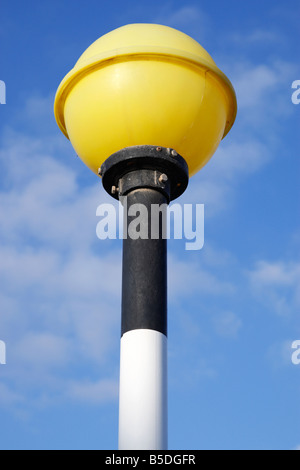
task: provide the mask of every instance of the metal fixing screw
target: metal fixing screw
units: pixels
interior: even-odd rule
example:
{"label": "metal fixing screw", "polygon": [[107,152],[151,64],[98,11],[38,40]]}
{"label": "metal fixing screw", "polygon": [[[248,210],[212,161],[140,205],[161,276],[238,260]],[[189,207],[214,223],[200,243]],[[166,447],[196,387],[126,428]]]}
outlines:
{"label": "metal fixing screw", "polygon": [[159,182],[162,183],[166,183],[168,180],[168,176],[165,174],[161,174],[159,178]]}
{"label": "metal fixing screw", "polygon": [[157,147],[156,150],[157,151],[159,152],[163,149],[161,147]]}
{"label": "metal fixing screw", "polygon": [[171,153],[171,155],[175,157],[178,156],[177,152],[174,150],[172,150]]}
{"label": "metal fixing screw", "polygon": [[102,176],[102,170],[100,167],[98,170],[98,175],[101,176]]}
{"label": "metal fixing screw", "polygon": [[114,195],[119,192],[119,188],[115,187],[117,186],[112,186],[111,190],[111,194]]}

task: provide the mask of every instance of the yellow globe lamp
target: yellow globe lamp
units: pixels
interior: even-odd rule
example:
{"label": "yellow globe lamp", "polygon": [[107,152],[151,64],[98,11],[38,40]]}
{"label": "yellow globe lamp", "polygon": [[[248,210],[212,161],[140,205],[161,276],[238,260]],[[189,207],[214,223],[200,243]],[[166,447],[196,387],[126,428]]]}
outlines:
{"label": "yellow globe lamp", "polygon": [[220,71],[211,57],[200,44],[185,34],[172,28],[154,24],[131,24],[117,29],[101,37],[92,44],[82,55],[74,67],[63,80],[58,89],[55,100],[55,116],[60,129],[71,142],[77,154],[90,169],[97,174],[98,170],[106,159],[115,152],[128,147],[143,145],[161,146],[175,149],[185,160],[189,168],[189,176],[193,175],[207,163],[214,153],[223,137],[229,132],[235,120],[237,108],[235,92],[228,78]]}

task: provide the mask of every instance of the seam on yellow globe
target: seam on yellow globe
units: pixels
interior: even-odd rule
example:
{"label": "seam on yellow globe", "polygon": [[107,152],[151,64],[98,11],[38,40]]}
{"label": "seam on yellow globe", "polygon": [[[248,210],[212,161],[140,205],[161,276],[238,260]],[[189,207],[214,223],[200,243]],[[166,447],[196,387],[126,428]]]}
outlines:
{"label": "seam on yellow globe", "polygon": [[155,53],[153,46],[147,53],[145,46],[139,51],[137,47],[133,48],[129,47],[107,52],[94,56],[88,60],[80,62],[80,66],[76,65],[66,76],[61,83],[58,89],[55,100],[55,115],[58,124],[61,130],[68,139],[69,137],[66,128],[64,118],[64,107],[65,101],[73,86],[86,75],[97,69],[107,66],[111,63],[118,61],[143,60],[144,58],[157,59],[168,61],[184,62],[188,66],[193,66],[212,73],[212,76],[218,78],[222,85],[226,87],[230,97],[226,94],[230,112],[227,121],[224,133],[223,138],[228,134],[235,120],[237,111],[235,92],[231,83],[224,73],[218,67],[195,55],[187,52],[169,48],[165,48],[163,53],[159,47]]}

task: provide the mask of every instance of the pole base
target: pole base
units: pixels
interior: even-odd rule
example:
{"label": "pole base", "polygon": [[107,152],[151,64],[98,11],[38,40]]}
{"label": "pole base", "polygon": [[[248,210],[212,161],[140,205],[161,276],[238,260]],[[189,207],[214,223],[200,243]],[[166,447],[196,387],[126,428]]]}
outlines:
{"label": "pole base", "polygon": [[154,189],[163,192],[169,202],[181,196],[187,188],[189,180],[189,173],[188,166],[185,160],[174,149],[145,145],[147,146],[136,146],[123,149],[110,156],[103,164],[98,174],[102,177],[103,188],[113,197],[118,200],[120,196],[126,196],[131,190],[142,188]]}

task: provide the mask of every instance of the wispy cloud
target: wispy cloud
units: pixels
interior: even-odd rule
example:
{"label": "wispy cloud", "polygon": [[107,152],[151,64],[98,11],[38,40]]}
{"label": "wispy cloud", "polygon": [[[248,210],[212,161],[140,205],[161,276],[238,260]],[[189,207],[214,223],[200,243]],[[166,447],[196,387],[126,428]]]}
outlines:
{"label": "wispy cloud", "polygon": [[293,352],[292,348],[293,338],[275,342],[271,345],[269,347],[266,354],[266,358],[268,362],[274,371],[278,371],[281,372],[283,368],[291,367],[290,368],[294,367],[292,363],[292,352]]}
{"label": "wispy cloud", "polygon": [[181,298],[192,294],[201,292],[202,295],[231,295],[235,292],[235,288],[234,284],[227,280],[220,279],[206,267],[200,267],[198,263],[193,263],[189,260],[184,261],[174,256],[169,256],[169,263],[170,293],[173,301],[176,301],[179,294]]}
{"label": "wispy cloud", "polygon": [[293,314],[299,309],[300,303],[300,263],[296,262],[284,262],[286,261],[270,262],[262,260],[256,263],[255,268],[248,272],[250,283],[253,291],[263,303],[267,304],[271,308],[279,315]]}
{"label": "wispy cloud", "polygon": [[24,394],[16,392],[10,387],[1,381],[0,384],[0,407],[2,406],[7,408],[24,403],[25,399]]}
{"label": "wispy cloud", "polygon": [[214,318],[214,325],[216,333],[220,336],[226,338],[233,339],[237,338],[239,332],[242,327],[242,321],[236,313],[229,311],[225,311],[227,312],[222,312]]}
{"label": "wispy cloud", "polygon": [[[69,150],[65,153],[65,147],[47,123],[48,116],[52,116],[52,102],[47,98],[29,99],[16,122],[16,128],[4,128],[1,137],[0,156],[1,178],[0,201],[0,303],[0,324],[1,338],[5,339],[8,351],[7,367],[3,368],[0,395],[0,406],[17,407],[24,402],[28,408],[50,400],[53,394],[60,400],[69,399],[89,402],[94,394],[94,401],[100,402],[117,398],[114,390],[115,374],[108,365],[112,361],[110,351],[118,349],[121,272],[121,247],[113,244],[111,252],[106,254],[106,247],[96,238],[96,208],[105,196],[99,184],[85,186],[79,183],[79,170],[67,158],[75,158]],[[85,377],[85,388],[73,379],[74,366],[86,363],[97,364],[98,377]],[[42,136],[37,137],[33,131],[21,132],[16,129],[27,118],[28,129],[45,118],[45,122],[39,131]],[[36,400],[30,400],[33,393]]]}
{"label": "wispy cloud", "polygon": [[239,45],[248,46],[266,46],[282,44],[286,39],[283,35],[279,34],[278,31],[274,31],[263,29],[265,30],[259,29],[255,29],[253,30],[242,34],[239,32],[234,32],[229,36],[232,41]]}
{"label": "wispy cloud", "polygon": [[281,144],[280,137],[283,130],[284,121],[290,116],[293,110],[290,104],[290,84],[295,76],[297,68],[295,64],[279,60],[276,56],[264,63],[253,62],[245,57],[237,62],[227,57],[223,63],[218,64],[222,70],[229,70],[229,76],[236,90],[238,106],[237,120],[229,136],[224,139],[210,162],[204,167],[200,173],[191,179],[189,188],[180,201],[184,202],[200,201],[206,204],[206,217],[214,216],[219,212],[232,206],[241,183],[246,178],[264,169],[278,154]]}
{"label": "wispy cloud", "polygon": [[69,382],[66,388],[66,396],[68,399],[72,399],[76,401],[79,401],[90,404],[93,406],[96,404],[100,404],[112,401],[116,401],[118,397],[118,387],[119,385],[118,380],[100,380],[95,382],[82,380],[84,381],[73,381]]}
{"label": "wispy cloud", "polygon": [[[296,68],[295,64],[289,62],[285,62],[277,58],[273,59],[260,64],[253,64],[246,61],[239,62],[233,66],[231,77],[234,83],[237,94],[238,102],[240,110],[252,110],[257,118],[250,123],[251,127],[254,128],[257,121],[265,127],[273,122],[281,116],[283,112],[285,116],[289,115],[288,111],[290,108],[289,101],[286,97],[289,91],[287,85],[289,85],[296,73]],[[247,118],[247,113],[243,112],[243,119]],[[263,120],[268,117],[272,120]],[[271,109],[273,114],[268,114]],[[251,119],[254,115],[251,113]]]}
{"label": "wispy cloud", "polygon": [[208,30],[209,30],[210,20],[208,16],[198,5],[192,4],[187,4],[177,9],[175,9],[168,5],[163,5],[160,12],[158,14],[154,19],[155,23],[163,24],[180,30],[192,36],[196,40],[201,42],[204,40]]}

